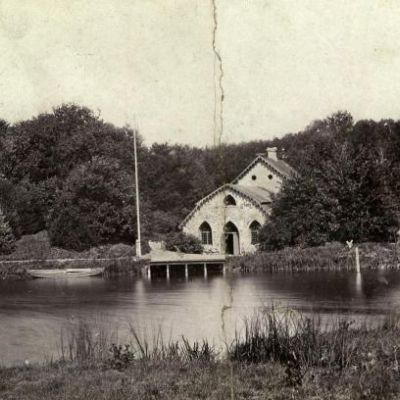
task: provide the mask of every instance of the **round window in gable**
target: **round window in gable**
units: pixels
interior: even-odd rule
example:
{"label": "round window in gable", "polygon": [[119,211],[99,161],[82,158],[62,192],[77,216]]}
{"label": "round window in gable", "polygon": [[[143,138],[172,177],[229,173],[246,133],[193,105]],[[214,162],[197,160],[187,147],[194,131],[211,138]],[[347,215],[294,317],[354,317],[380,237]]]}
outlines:
{"label": "round window in gable", "polygon": [[268,177],[270,180],[273,179],[273,175],[271,174],[269,174]]}
{"label": "round window in gable", "polygon": [[252,175],[252,179],[253,181],[257,179],[257,176],[256,175]]}

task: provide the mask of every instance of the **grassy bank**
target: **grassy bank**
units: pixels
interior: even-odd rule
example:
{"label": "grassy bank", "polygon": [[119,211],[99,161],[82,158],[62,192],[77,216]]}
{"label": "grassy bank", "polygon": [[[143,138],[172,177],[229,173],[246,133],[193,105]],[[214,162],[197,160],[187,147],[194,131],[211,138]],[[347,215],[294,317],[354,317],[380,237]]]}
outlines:
{"label": "grassy bank", "polygon": [[176,342],[165,343],[158,337],[150,345],[132,330],[132,343],[125,346],[112,345],[109,336],[92,330],[86,322],[79,324],[65,342],[64,359],[44,366],[29,366],[0,369],[0,398],[4,400],[96,399],[245,399],[396,399],[400,390],[400,376],[398,360],[400,326],[398,318],[389,317],[381,324],[372,328],[364,326],[353,326],[350,320],[335,321],[329,326],[322,326],[317,317],[309,319],[295,313],[279,314],[271,311],[248,320],[246,331],[225,349],[219,351],[206,342],[192,343],[184,339]]}
{"label": "grassy bank", "polygon": [[[324,246],[305,248],[286,248],[280,251],[268,252],[260,252],[243,256],[230,258],[229,263],[232,268],[244,272],[260,272],[289,271],[293,272],[327,270],[355,270],[355,247],[349,250],[347,246],[339,243],[329,243]],[[400,251],[394,244],[386,243],[362,243],[358,245],[359,248],[361,268],[365,269],[392,268],[399,268],[399,257]]]}

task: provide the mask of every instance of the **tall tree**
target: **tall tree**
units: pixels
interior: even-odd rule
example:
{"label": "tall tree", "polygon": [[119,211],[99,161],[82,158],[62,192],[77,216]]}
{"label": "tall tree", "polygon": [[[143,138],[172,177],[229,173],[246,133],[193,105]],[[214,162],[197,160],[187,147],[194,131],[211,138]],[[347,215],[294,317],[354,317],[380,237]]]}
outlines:
{"label": "tall tree", "polygon": [[122,171],[118,161],[100,157],[95,157],[86,163],[79,165],[71,171],[57,200],[50,216],[49,231],[51,240],[54,245],[72,249],[80,250],[100,244],[122,242],[134,242],[136,223],[134,219],[134,193],[131,176]]}
{"label": "tall tree", "polygon": [[380,241],[389,239],[391,230],[396,224],[393,209],[385,205],[389,200],[391,193],[388,189],[388,165],[382,145],[385,141],[378,123],[371,121],[362,121],[354,125],[350,124],[351,119],[342,113],[328,118],[325,122],[317,122],[318,130],[311,132],[308,128],[304,135],[306,144],[301,147],[302,151],[307,150],[302,156],[300,164],[300,175],[286,183],[273,206],[271,218],[263,229],[262,235],[265,248],[278,248],[288,245],[318,245],[330,240],[344,241],[351,239],[362,241],[369,240]]}
{"label": "tall tree", "polygon": [[13,234],[12,230],[1,209],[0,207],[0,254],[8,254],[12,252],[14,250],[15,246],[15,238]]}

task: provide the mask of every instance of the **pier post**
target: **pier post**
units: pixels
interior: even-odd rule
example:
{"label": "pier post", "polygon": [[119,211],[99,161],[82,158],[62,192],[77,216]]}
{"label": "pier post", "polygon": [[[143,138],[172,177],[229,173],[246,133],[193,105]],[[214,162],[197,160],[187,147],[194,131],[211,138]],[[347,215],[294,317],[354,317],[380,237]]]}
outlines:
{"label": "pier post", "polygon": [[224,277],[226,274],[226,268],[225,264],[222,264],[222,273]]}
{"label": "pier post", "polygon": [[170,280],[170,266],[168,263],[166,266],[166,279],[169,280]]}
{"label": "pier post", "polygon": [[185,264],[185,278],[187,281],[189,277],[189,273],[188,264]]}
{"label": "pier post", "polygon": [[208,264],[204,263],[204,278],[207,279],[207,265]]}
{"label": "pier post", "polygon": [[147,270],[147,277],[150,281],[151,279],[151,266],[149,263]]}

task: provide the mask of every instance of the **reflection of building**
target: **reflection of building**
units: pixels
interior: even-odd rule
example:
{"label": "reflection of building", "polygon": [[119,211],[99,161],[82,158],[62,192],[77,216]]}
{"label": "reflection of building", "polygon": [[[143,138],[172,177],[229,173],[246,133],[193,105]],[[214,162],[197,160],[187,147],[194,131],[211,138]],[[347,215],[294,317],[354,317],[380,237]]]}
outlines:
{"label": "reflection of building", "polygon": [[288,164],[277,158],[276,148],[269,148],[266,154],[259,154],[253,161],[232,183],[222,186],[199,201],[191,212],[181,224],[182,230],[186,233],[194,235],[200,238],[206,250],[229,254],[241,254],[254,251],[258,242],[258,233],[260,228],[265,222],[270,210],[271,194],[276,193],[280,190],[283,180],[295,172]]}

